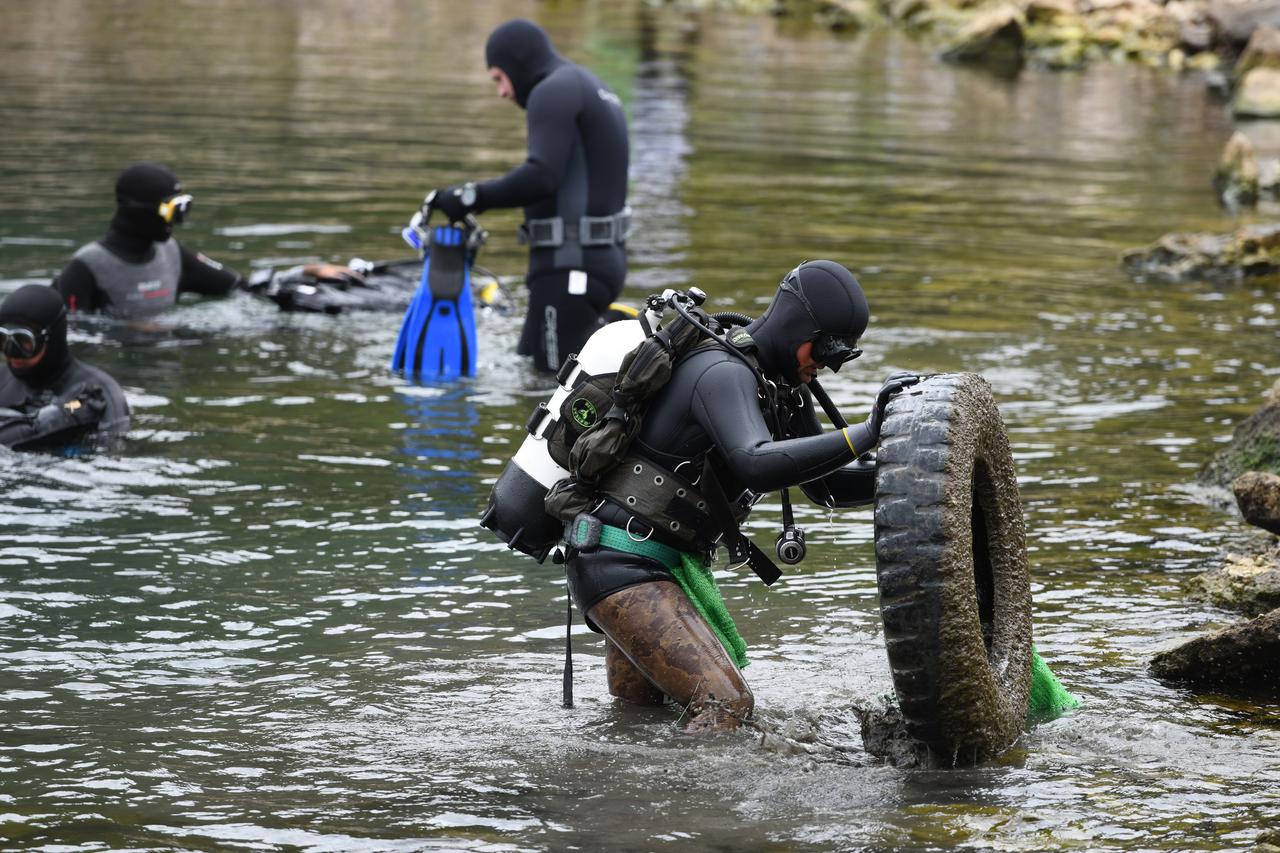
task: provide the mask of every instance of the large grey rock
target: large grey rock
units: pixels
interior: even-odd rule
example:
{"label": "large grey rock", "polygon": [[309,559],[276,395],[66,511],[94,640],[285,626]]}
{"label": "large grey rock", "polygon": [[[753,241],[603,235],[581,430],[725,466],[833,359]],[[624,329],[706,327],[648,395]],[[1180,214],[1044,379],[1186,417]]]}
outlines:
{"label": "large grey rock", "polygon": [[1021,12],[1012,6],[998,6],[979,13],[961,30],[953,41],[942,53],[942,59],[956,63],[980,65],[1002,73],[1017,73],[1024,61],[1025,34],[1024,29],[1025,21]]}
{"label": "large grey rock", "polygon": [[1151,673],[1159,679],[1189,685],[1194,687],[1242,695],[1280,698],[1280,608],[1255,619],[1234,625],[1193,640],[1179,647],[1156,655],[1151,664]]}
{"label": "large grey rock", "polygon": [[1215,25],[1208,13],[1207,4],[1198,0],[1171,0],[1164,7],[1165,12],[1177,23],[1179,34],[1179,44],[1190,53],[1198,53],[1208,51],[1214,46],[1217,37]]}
{"label": "large grey rock", "polygon": [[1248,137],[1240,131],[1236,131],[1225,146],[1213,178],[1214,187],[1225,205],[1232,209],[1254,205],[1257,201],[1259,190],[1259,166],[1254,148]]}
{"label": "large grey rock", "polygon": [[1276,534],[1280,534],[1280,475],[1265,472],[1251,471],[1243,474],[1232,483],[1232,489],[1243,519],[1250,524]]}
{"label": "large grey rock", "polygon": [[1240,80],[1232,104],[1233,115],[1242,118],[1280,118],[1280,69],[1268,67],[1253,67]]}
{"label": "large grey rock", "polygon": [[1237,79],[1244,77],[1251,69],[1264,67],[1280,68],[1280,27],[1265,25],[1257,28],[1252,34],[1246,47],[1235,64],[1234,72]]}
{"label": "large grey rock", "polygon": [[1197,479],[1202,484],[1227,487],[1244,472],[1257,471],[1280,474],[1280,379],[1267,394],[1261,407],[1237,426],[1228,445],[1217,452],[1198,472]]}
{"label": "large grey rock", "polygon": [[1280,0],[1215,0],[1209,4],[1209,16],[1213,19],[1222,38],[1230,44],[1238,47],[1246,44],[1255,30],[1262,25],[1280,26]]}
{"label": "large grey rock", "polygon": [[1064,20],[1076,20],[1079,16],[1079,9],[1075,0],[1021,0],[1020,5],[1027,23],[1046,24],[1051,24],[1060,22]]}

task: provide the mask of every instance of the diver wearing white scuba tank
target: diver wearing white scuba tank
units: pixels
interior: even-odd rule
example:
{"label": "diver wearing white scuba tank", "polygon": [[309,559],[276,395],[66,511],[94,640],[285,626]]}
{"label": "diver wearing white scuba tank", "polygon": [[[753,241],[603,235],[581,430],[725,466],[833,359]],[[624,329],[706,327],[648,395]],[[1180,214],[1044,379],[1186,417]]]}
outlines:
{"label": "diver wearing white scuba tank", "polygon": [[[607,635],[610,691],[623,698],[668,696],[689,708],[692,728],[730,727],[753,706],[753,698],[722,638],[715,635],[726,621],[691,613],[685,580],[677,587],[673,573],[690,559],[705,561],[706,549],[717,539],[734,551],[738,525],[760,494],[796,485],[814,502],[828,507],[867,504],[873,497],[875,467],[851,464],[878,442],[881,414],[890,397],[916,379],[897,375],[886,381],[866,422],[824,432],[819,425],[807,386],[823,366],[835,370],[860,354],[858,343],[870,315],[860,286],[849,270],[831,261],[804,262],[785,277],[764,315],[728,338],[749,350],[757,366],[719,346],[700,347],[676,365],[669,381],[646,407],[641,428],[618,471],[597,493],[602,502],[588,513],[605,525],[594,543],[578,549],[571,529],[567,567],[571,595],[592,628]],[[707,503],[705,520],[685,519],[682,501],[652,498],[663,487]],[[691,522],[697,533],[694,543],[673,533],[686,530]],[[728,500],[733,517],[715,511],[716,502]],[[773,399],[762,399],[762,380]]]}

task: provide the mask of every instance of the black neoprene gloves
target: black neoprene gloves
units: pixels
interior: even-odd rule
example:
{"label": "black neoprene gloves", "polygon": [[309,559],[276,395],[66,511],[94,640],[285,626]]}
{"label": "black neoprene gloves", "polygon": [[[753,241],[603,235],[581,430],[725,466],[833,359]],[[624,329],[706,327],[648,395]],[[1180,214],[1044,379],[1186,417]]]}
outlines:
{"label": "black neoprene gloves", "polygon": [[878,440],[883,421],[885,409],[894,395],[911,386],[917,384],[920,380],[920,376],[908,372],[900,371],[891,374],[885,379],[879,391],[865,423],[872,437]]}
{"label": "black neoprene gloves", "polygon": [[[469,213],[473,212],[475,205],[475,190],[474,185],[460,185],[436,190],[430,206],[445,215],[451,223],[463,221]],[[468,189],[471,199],[466,198]]]}

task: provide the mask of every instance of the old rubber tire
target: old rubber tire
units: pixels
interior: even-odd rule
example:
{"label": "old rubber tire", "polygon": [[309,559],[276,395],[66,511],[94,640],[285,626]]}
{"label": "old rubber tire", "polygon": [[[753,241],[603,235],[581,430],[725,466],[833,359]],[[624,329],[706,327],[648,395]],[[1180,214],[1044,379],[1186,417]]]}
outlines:
{"label": "old rubber tire", "polygon": [[946,374],[932,377],[893,398],[887,408],[877,455],[875,522],[877,576],[886,644],[897,697],[908,728],[943,764],[966,764],[985,760],[1009,747],[1021,733],[1028,709],[1031,657],[1031,600],[1021,504],[1007,435],[987,382],[976,374]]}

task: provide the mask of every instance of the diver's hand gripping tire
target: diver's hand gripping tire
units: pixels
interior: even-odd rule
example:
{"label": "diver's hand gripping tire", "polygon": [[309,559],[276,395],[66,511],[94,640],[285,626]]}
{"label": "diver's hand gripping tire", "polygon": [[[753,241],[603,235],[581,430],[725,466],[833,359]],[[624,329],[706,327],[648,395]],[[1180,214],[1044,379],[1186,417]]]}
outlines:
{"label": "diver's hand gripping tire", "polygon": [[1022,510],[1007,435],[986,380],[974,374],[943,374],[895,396],[888,405],[877,456],[875,523],[877,574],[886,644],[897,697],[909,730],[946,766],[987,760],[1010,746],[1022,731],[1028,707],[1031,657],[1031,599]]}

